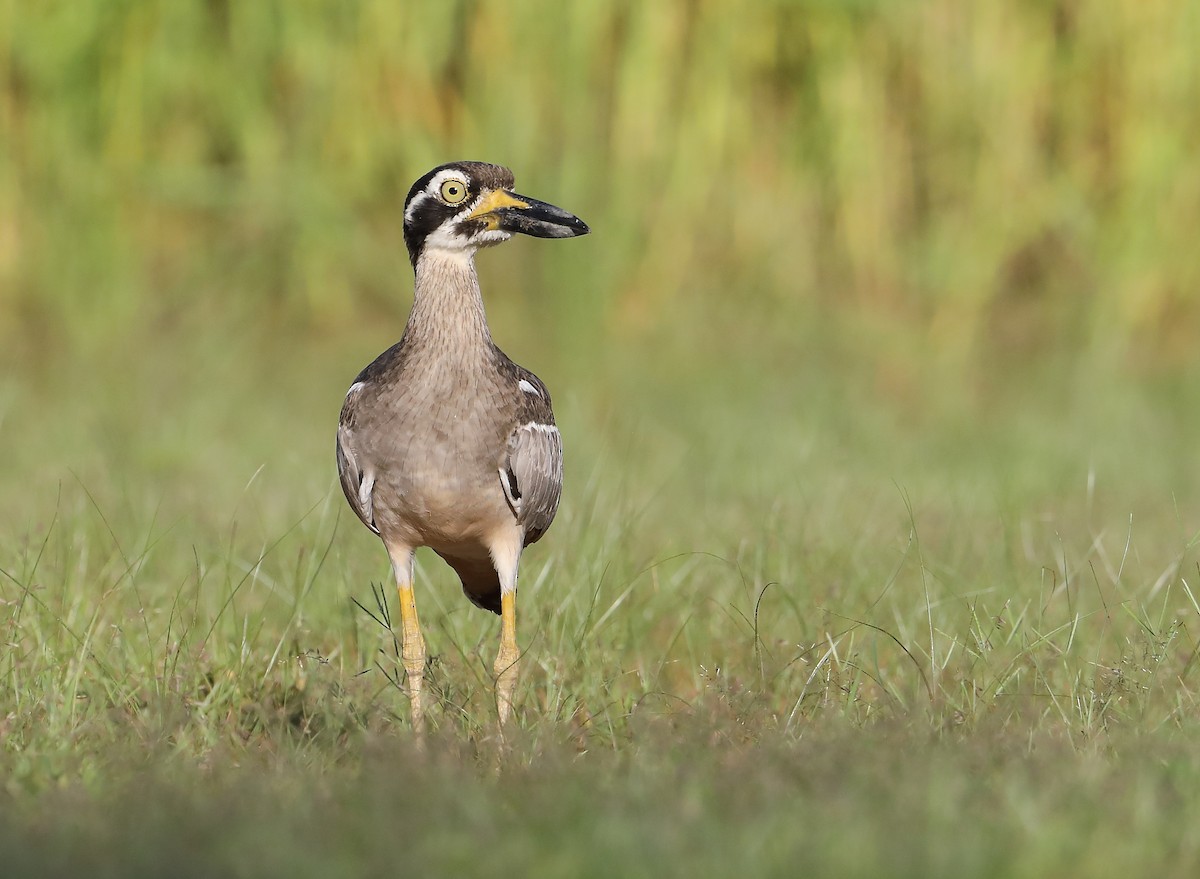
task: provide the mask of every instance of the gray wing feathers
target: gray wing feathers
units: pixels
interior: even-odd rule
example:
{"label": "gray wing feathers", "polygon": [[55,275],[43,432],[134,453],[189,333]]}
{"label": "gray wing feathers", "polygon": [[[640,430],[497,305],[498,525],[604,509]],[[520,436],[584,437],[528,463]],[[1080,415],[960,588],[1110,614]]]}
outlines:
{"label": "gray wing feathers", "polygon": [[358,385],[351,388],[344,409],[337,433],[336,454],[340,483],[348,502],[361,521],[375,533],[380,533],[373,519],[373,499],[374,473],[370,470],[362,467],[354,446],[353,432],[347,422],[348,410],[357,397]]}
{"label": "gray wing feathers", "polygon": [[506,465],[500,472],[502,487],[519,524],[525,526],[526,544],[536,541],[549,527],[557,511],[562,492],[563,470],[563,454],[561,436],[555,426],[530,422],[514,430],[509,439]]}

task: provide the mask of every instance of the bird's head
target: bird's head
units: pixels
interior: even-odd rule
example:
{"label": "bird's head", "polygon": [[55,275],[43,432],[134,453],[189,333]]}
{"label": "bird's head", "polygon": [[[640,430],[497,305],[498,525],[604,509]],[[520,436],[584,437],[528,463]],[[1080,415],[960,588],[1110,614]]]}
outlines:
{"label": "bird's head", "polygon": [[513,192],[514,176],[506,167],[477,162],[455,162],[437,167],[416,181],[406,199],[404,211],[404,238],[414,267],[422,252],[435,248],[470,255],[477,249],[507,241],[514,232],[544,238],[566,238],[586,234],[589,230],[584,221],[557,207]]}

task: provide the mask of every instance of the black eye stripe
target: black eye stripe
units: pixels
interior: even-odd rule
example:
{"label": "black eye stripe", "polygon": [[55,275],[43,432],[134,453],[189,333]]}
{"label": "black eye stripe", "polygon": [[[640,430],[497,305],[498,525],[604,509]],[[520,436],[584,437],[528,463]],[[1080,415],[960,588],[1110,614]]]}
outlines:
{"label": "black eye stripe", "polygon": [[[452,162],[434,168],[414,182],[405,200],[403,236],[411,261],[415,265],[428,237],[444,226],[447,232],[463,239],[468,239],[486,230],[486,223],[480,219],[470,220],[465,218],[484,190],[509,189],[513,186],[513,176],[509,170],[500,166],[476,162]],[[446,199],[440,188],[447,183],[458,184],[465,190],[457,201]]]}

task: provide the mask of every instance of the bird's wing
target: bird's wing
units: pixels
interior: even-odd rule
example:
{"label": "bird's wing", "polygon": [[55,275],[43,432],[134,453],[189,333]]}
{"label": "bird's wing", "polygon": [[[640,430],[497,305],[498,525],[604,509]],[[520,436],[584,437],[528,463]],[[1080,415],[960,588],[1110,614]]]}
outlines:
{"label": "bird's wing", "polygon": [[337,433],[336,454],[340,483],[348,502],[361,521],[375,533],[380,533],[373,519],[373,490],[375,478],[372,470],[363,466],[355,447],[353,425],[354,406],[362,390],[361,383],[356,383],[349,391],[342,410]]}
{"label": "bird's wing", "polygon": [[508,440],[506,461],[500,472],[501,482],[508,502],[517,520],[525,529],[525,545],[537,541],[549,527],[557,511],[562,492],[563,470],[563,451],[561,437],[556,425],[530,421],[515,428]]}

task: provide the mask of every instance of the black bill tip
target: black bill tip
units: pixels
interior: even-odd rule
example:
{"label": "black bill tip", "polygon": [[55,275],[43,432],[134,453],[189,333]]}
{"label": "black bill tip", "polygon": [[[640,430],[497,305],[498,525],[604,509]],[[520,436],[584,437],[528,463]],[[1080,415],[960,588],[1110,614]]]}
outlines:
{"label": "black bill tip", "polygon": [[524,207],[509,206],[498,209],[495,213],[499,220],[499,226],[506,231],[542,238],[565,238],[576,237],[587,234],[590,230],[586,223],[576,216],[553,205],[520,195],[512,196],[524,203]]}

